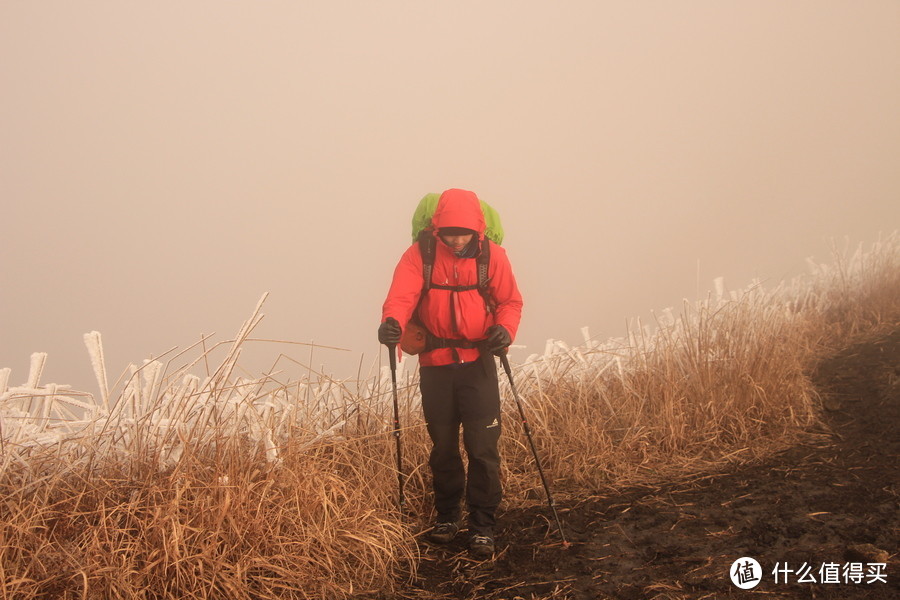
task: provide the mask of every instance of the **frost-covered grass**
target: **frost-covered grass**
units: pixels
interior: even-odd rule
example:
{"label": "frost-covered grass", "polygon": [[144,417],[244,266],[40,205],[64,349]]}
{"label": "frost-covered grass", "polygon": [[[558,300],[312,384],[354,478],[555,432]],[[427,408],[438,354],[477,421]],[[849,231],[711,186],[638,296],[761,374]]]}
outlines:
{"label": "frost-covered grass", "polygon": [[[360,381],[336,381],[280,355],[270,371],[256,378],[237,377],[240,356],[261,317],[262,300],[234,338],[216,343],[209,338],[131,368],[110,386],[98,332],[85,335],[100,393],[91,394],[40,381],[47,356],[34,354],[26,384],[11,387],[9,368],[0,373],[0,597],[225,598],[347,598],[394,586],[400,573],[414,570],[417,552],[414,533],[430,516],[426,462],[429,446],[421,416],[415,374],[403,360],[398,379],[408,504],[405,518],[397,512],[390,374],[386,366]],[[626,338],[598,341],[584,330],[584,343],[575,347],[551,340],[544,352],[514,366],[514,378],[556,495],[593,493],[638,480],[647,482],[760,456],[789,441],[816,421],[817,397],[808,377],[817,362],[855,338],[900,325],[900,242],[895,235],[865,251],[836,253],[832,265],[811,265],[810,275],[767,289],[759,283],[731,292],[719,280],[707,300],[660,312],[650,324],[635,323]],[[506,381],[500,380],[506,404],[503,444],[506,506],[538,501],[542,493]]]}
{"label": "frost-covered grass", "polygon": [[[795,440],[796,435],[816,422],[819,401],[809,377],[817,362],[860,337],[900,327],[900,242],[896,234],[866,250],[835,251],[833,264],[810,264],[810,274],[767,289],[758,281],[743,289],[727,291],[721,278],[715,281],[715,290],[703,301],[660,312],[649,325],[636,322],[626,338],[596,341],[584,329],[584,343],[576,348],[551,340],[542,356],[533,356],[518,368],[518,388],[529,400],[532,426],[549,434],[541,437],[542,451],[560,482],[577,493],[693,470],[704,470],[724,461],[745,461]],[[507,455],[520,448],[513,464],[527,463],[527,455],[516,442],[508,439]]]}

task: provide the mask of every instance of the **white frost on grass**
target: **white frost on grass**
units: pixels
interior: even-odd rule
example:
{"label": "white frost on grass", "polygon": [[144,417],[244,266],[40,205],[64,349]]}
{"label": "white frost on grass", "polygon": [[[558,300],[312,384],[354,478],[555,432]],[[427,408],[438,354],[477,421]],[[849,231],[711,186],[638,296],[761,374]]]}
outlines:
{"label": "white frost on grass", "polygon": [[[255,379],[233,377],[242,346],[261,319],[261,300],[251,318],[246,321],[235,338],[206,348],[206,337],[188,350],[203,344],[200,356],[176,367],[187,349],[164,362],[162,357],[129,366],[127,378],[116,393],[109,391],[100,334],[94,331],[84,336],[100,391],[99,404],[91,394],[52,384],[39,385],[47,354],[34,353],[27,383],[20,387],[9,387],[10,369],[0,369],[0,443],[4,454],[0,469],[14,461],[25,461],[38,449],[83,456],[86,450],[123,454],[149,450],[158,454],[161,469],[179,462],[187,444],[214,443],[218,440],[241,438],[256,444],[269,461],[278,461],[285,441],[301,437],[311,443],[319,439],[392,431],[392,388],[390,367],[384,366],[373,376],[356,382],[337,381],[305,367],[303,376],[293,379],[274,369]],[[679,315],[671,307],[654,316],[654,327],[635,321],[624,337],[600,341],[591,336],[587,326],[581,330],[583,344],[574,347],[560,340],[548,340],[542,355],[533,354],[513,368],[517,388],[526,403],[541,398],[549,383],[572,377],[589,386],[612,373],[626,385],[632,373],[646,366],[649,354],[657,350],[693,344],[699,327],[727,343],[668,354],[677,368],[687,361],[737,361],[752,337],[736,341],[727,327],[708,329],[711,317],[750,311],[763,322],[787,322],[841,308],[854,295],[875,287],[882,273],[895,272],[900,261],[900,246],[896,233],[867,252],[859,250],[833,267],[811,263],[812,277],[794,279],[767,291],[758,281],[743,290],[727,290],[721,277],[714,281],[715,292],[700,302],[685,302]],[[421,403],[413,361],[401,358],[397,368],[398,395],[408,416]],[[206,364],[215,348],[225,348],[225,357],[202,376],[193,372]],[[507,379],[500,378],[504,398],[512,398]]]}

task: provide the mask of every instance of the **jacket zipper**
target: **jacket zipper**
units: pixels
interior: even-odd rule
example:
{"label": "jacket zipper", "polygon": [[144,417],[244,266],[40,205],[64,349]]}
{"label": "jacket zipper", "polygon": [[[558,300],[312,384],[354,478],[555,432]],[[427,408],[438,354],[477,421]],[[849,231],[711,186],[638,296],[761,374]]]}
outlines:
{"label": "jacket zipper", "polygon": [[[450,304],[451,322],[452,330],[457,337],[460,333],[458,329],[458,323],[456,317],[456,291],[452,291],[449,297]],[[453,269],[454,273],[454,285],[459,286],[458,263],[458,259],[454,259]],[[455,346],[452,350],[452,354],[455,362],[460,363],[461,359]]]}
{"label": "jacket zipper", "polygon": [[[451,291],[450,298],[451,326],[454,334],[459,335],[458,325],[456,317],[456,299],[457,291]],[[459,286],[459,280],[457,259],[455,259],[453,265],[454,285]]]}

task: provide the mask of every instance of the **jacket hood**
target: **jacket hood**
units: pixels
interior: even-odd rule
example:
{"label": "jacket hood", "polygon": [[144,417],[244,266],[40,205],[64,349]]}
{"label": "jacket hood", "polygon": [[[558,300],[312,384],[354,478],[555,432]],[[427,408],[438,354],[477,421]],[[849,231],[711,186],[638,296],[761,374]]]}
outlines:
{"label": "jacket hood", "polygon": [[473,230],[478,233],[479,238],[483,236],[486,226],[480,200],[474,192],[458,189],[450,189],[443,192],[440,197],[432,219],[432,224],[436,230],[446,227],[459,227]]}

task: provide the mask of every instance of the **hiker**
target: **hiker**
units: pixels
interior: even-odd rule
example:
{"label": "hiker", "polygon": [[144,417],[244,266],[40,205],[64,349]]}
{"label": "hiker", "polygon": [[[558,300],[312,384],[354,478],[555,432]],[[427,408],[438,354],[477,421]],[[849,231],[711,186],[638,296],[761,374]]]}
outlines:
{"label": "hiker", "polygon": [[[419,355],[421,399],[428,432],[433,444],[429,459],[437,518],[426,537],[435,543],[448,543],[456,537],[462,523],[461,503],[464,493],[468,510],[469,550],[475,558],[488,558],[494,553],[495,512],[502,498],[498,444],[501,428],[500,398],[494,354],[504,353],[514,338],[521,318],[522,300],[505,249],[485,237],[486,224],[481,202],[474,192],[451,188],[440,195],[426,235],[433,251],[430,284],[426,290],[422,241],[412,244],[400,258],[384,305],[377,339],[392,348],[415,329],[426,329],[427,343]],[[459,444],[460,424],[468,460],[468,475],[461,458]],[[479,256],[488,258],[486,277],[478,275]]]}

